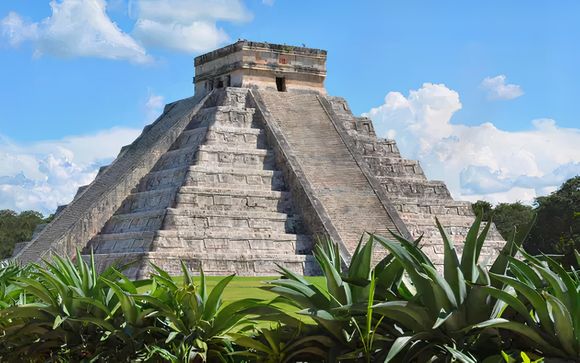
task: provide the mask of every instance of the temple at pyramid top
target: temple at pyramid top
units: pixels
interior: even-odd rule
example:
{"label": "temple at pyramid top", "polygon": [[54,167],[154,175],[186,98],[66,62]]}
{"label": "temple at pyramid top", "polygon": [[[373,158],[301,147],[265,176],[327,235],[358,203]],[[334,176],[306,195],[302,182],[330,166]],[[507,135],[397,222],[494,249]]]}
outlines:
{"label": "temple at pyramid top", "polygon": [[194,82],[196,95],[206,94],[215,89],[227,87],[238,87],[271,89],[281,91],[304,90],[312,90],[325,93],[324,82],[326,75],[326,50],[241,40],[235,43],[213,51],[195,58],[195,75]]}

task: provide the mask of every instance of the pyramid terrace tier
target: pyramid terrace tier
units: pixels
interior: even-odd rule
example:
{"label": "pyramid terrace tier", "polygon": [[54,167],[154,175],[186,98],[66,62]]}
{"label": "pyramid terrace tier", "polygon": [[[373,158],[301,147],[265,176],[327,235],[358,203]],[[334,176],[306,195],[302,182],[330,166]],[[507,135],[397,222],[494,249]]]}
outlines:
{"label": "pyramid terrace tier", "polygon": [[[155,251],[156,252],[95,254],[94,258],[96,267],[101,270],[112,265],[125,265],[129,262],[133,263],[123,272],[132,279],[140,279],[149,277],[154,271],[151,265],[153,263],[167,272],[171,275],[182,275],[181,263],[183,262],[190,271],[198,272],[203,268],[204,273],[211,276],[236,274],[243,276],[275,276],[280,266],[299,274],[311,275],[320,273],[313,255],[283,254],[274,253],[242,254],[198,253],[190,251],[163,252]],[[84,259],[88,260],[91,255],[83,255]]]}
{"label": "pyramid terrace tier", "polygon": [[183,250],[208,253],[218,252],[223,253],[249,253],[272,252],[294,254],[307,254],[311,251],[313,243],[311,236],[307,235],[272,232],[258,232],[245,229],[230,228],[226,230],[218,228],[216,229],[194,229],[185,231],[179,230],[161,230],[153,232],[129,232],[97,235],[91,242],[90,247],[85,249],[85,253],[89,253],[92,249],[96,254],[117,253],[129,253],[146,252],[152,250],[164,251]]}
{"label": "pyramid terrace tier", "polygon": [[264,190],[241,190],[221,188],[213,188],[194,186],[185,186],[180,188],[176,198],[176,204],[182,207],[197,208],[203,210],[224,210],[246,212],[256,211],[279,212],[287,213],[292,210],[291,193],[282,191]]}

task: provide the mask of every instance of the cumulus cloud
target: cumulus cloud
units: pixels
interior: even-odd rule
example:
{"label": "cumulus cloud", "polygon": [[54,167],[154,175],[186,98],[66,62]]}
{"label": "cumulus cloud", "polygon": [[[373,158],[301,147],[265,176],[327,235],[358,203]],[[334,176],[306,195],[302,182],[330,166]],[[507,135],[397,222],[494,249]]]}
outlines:
{"label": "cumulus cloud", "polygon": [[523,95],[524,93],[522,89],[519,85],[506,83],[506,75],[499,75],[494,77],[487,77],[481,82],[481,86],[486,92],[489,98],[495,100],[509,100],[517,98]]}
{"label": "cumulus cloud", "polygon": [[18,143],[0,135],[0,207],[19,211],[31,209],[40,211],[45,214],[52,213],[59,204],[68,203],[73,197],[78,187],[90,183],[94,178],[100,166],[108,164],[117,154],[122,146],[131,142],[138,136],[140,130],[125,128],[115,128],[99,132],[93,135],[70,136],[59,140],[40,141],[33,143]]}
{"label": "cumulus cloud", "polygon": [[11,11],[0,23],[3,35],[11,45],[15,46],[25,41],[32,42],[37,56],[48,54],[60,57],[94,57],[118,60],[127,60],[137,63],[146,63],[152,60],[143,47],[139,44],[129,35],[123,32],[108,16],[106,12],[107,3],[103,0],[64,0],[60,1],[52,0],[50,4],[52,15],[37,23],[25,21],[20,15]]}
{"label": "cumulus cloud", "polygon": [[0,20],[0,27],[3,38],[6,38],[11,46],[18,46],[23,42],[29,40],[34,40],[38,38],[38,24],[31,23],[24,20],[16,12],[9,12],[9,14],[4,18]]}
{"label": "cumulus cloud", "polygon": [[216,21],[245,22],[251,20],[252,16],[240,0],[134,0],[131,5],[130,11],[137,19],[132,35],[146,46],[168,49],[185,52],[200,52],[210,50],[226,42],[229,38],[225,31],[217,26]]}
{"label": "cumulus cloud", "polygon": [[552,119],[540,119],[532,121],[532,130],[520,131],[505,131],[488,122],[475,126],[451,123],[452,115],[462,108],[459,94],[442,84],[424,83],[420,89],[410,91],[407,97],[399,92],[389,92],[385,98],[384,104],[371,110],[365,115],[373,119],[377,132],[384,137],[394,137],[404,157],[420,160],[429,179],[444,180],[454,196],[460,199],[471,200],[486,199],[494,203],[520,201],[530,202],[537,196],[546,194],[554,190],[565,180],[580,173],[580,129],[561,128]]}
{"label": "cumulus cloud", "polygon": [[[26,21],[19,13],[11,12],[0,21],[0,34],[10,45],[15,47],[27,41],[33,44],[36,56],[47,54],[63,57],[94,57],[118,60],[126,60],[136,63],[150,63],[153,59],[147,52],[145,47],[159,48],[188,53],[208,51],[221,45],[229,40],[227,33],[219,26],[217,22],[229,22],[238,23],[250,21],[253,17],[241,0],[131,0],[127,3],[121,0],[50,0],[52,15],[38,22]],[[134,22],[133,29],[129,35],[113,22],[106,12],[109,7],[114,13],[125,9],[127,14]],[[264,0],[266,4],[272,4],[274,0]]]}

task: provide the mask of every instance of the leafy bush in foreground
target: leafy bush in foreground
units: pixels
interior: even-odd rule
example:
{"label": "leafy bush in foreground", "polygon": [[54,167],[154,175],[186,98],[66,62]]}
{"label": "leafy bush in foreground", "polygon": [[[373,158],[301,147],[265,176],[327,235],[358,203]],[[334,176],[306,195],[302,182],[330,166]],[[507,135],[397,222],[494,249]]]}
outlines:
{"label": "leafy bush in foreground", "polygon": [[[547,356],[565,358],[580,362],[580,276],[577,271],[565,271],[560,264],[548,256],[534,257],[522,251],[524,262],[514,258],[510,258],[510,271],[512,276],[493,274],[492,279],[503,282],[508,288],[501,292],[497,289],[495,295],[516,312],[516,316],[511,319],[500,318],[481,323],[477,327],[492,327],[511,331],[522,339],[515,341],[520,350],[538,351]],[[580,255],[576,252],[576,257],[580,264]]]}
{"label": "leafy bush in foreground", "polygon": [[[489,227],[478,218],[466,236],[462,256],[458,255],[452,242],[438,222],[444,247],[444,265],[441,272],[419,248],[420,240],[410,241],[394,234],[390,237],[371,235],[365,243],[361,240],[348,266],[343,267],[337,246],[330,241],[319,242],[314,253],[323,274],[325,286],[319,286],[288,270],[280,268],[281,277],[263,288],[278,296],[270,302],[244,298],[224,304],[222,295],[234,276],[223,277],[210,292],[203,271],[194,278],[182,263],[183,279],[179,282],[157,267],[149,280],[131,281],[114,267],[97,274],[93,260],[60,258],[24,268],[13,265],[0,267],[0,361],[53,362],[57,361],[206,362],[389,362],[525,362],[550,357],[572,361],[580,360],[580,279],[577,271],[567,271],[551,256],[531,256],[519,248],[528,230],[514,234],[491,267],[477,263]],[[374,265],[375,245],[386,247],[390,254]],[[522,259],[513,257],[519,251]]]}

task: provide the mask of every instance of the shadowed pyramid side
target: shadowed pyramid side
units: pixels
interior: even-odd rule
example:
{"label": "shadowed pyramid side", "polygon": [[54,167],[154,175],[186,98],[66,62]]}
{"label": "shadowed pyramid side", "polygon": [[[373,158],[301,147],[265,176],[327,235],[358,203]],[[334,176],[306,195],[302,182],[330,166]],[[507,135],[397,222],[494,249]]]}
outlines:
{"label": "shadowed pyramid side", "polygon": [[168,150],[209,96],[202,97],[193,97],[167,105],[162,115],[152,124],[147,126],[139,137],[129,146],[122,149],[119,155],[111,165],[103,169],[91,184],[85,187],[52,221],[15,255],[14,259],[22,263],[26,263],[38,261],[51,254],[68,255],[74,255],[76,248],[82,249],[91,238],[99,232],[138,182],[151,170],[161,156]]}

